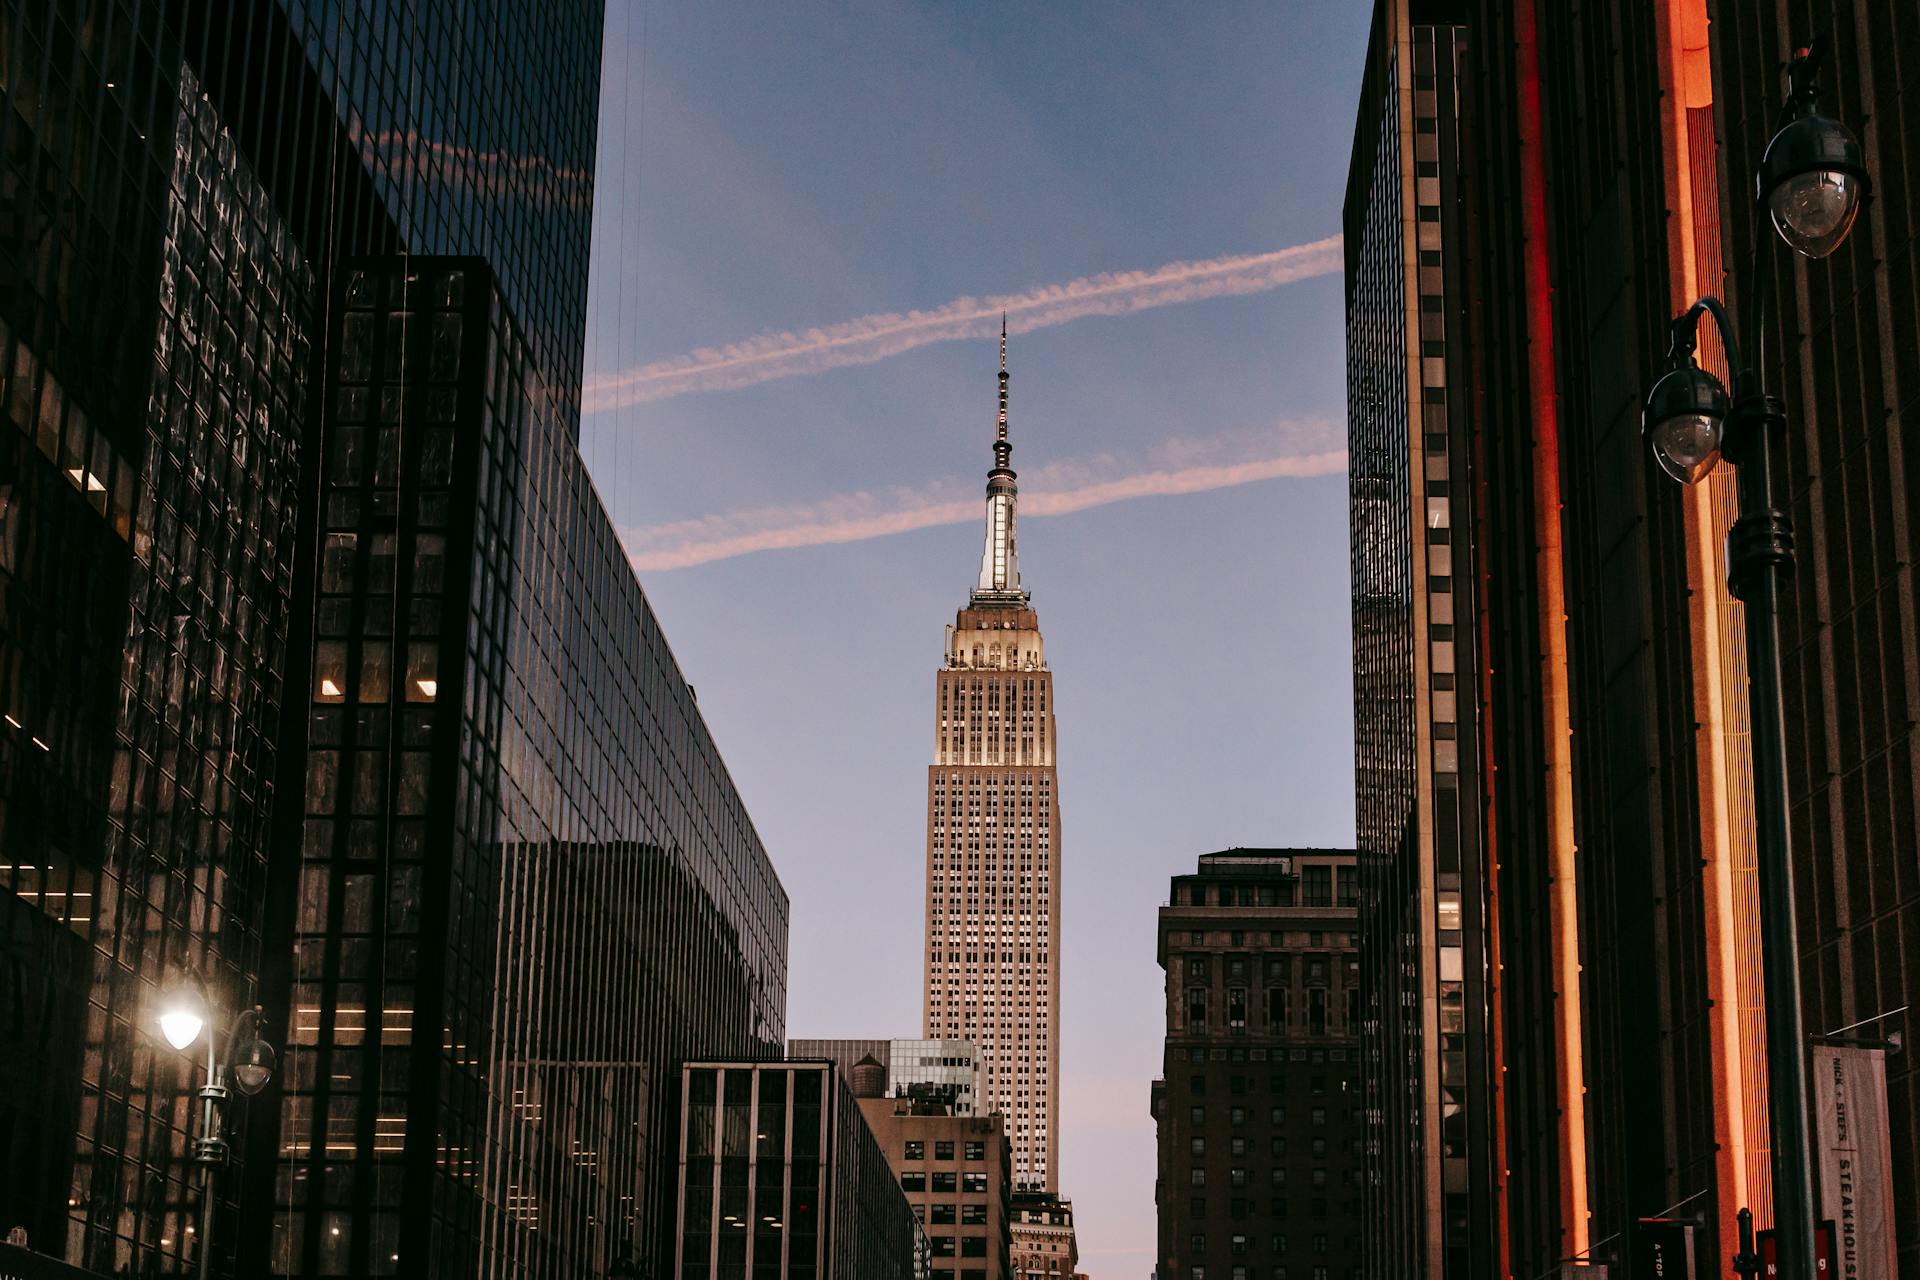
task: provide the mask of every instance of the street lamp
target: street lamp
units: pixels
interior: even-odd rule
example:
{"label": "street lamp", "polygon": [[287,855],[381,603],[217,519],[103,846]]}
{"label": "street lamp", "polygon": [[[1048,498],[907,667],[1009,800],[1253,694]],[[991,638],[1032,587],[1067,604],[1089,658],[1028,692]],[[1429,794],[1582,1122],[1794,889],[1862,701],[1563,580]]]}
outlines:
{"label": "street lamp", "polygon": [[234,1017],[223,1040],[208,1028],[210,1013],[206,989],[198,973],[191,973],[162,996],[157,1017],[164,1038],[177,1050],[185,1051],[206,1032],[206,1084],[198,1091],[202,1102],[199,1131],[194,1143],[193,1159],[201,1171],[201,1210],[197,1241],[197,1271],[202,1280],[210,1275],[216,1174],[229,1160],[229,1144],[226,1138],[226,1111],[230,1096],[229,1084],[248,1098],[259,1093],[271,1079],[276,1062],[275,1050],[260,1036],[261,1009],[256,1004]]}
{"label": "street lamp", "polygon": [[1848,235],[1870,182],[1860,144],[1845,126],[1815,109],[1818,41],[1789,64],[1790,92],[1779,124],[1763,155],[1757,181],[1757,195],[1782,239],[1793,249],[1812,259],[1830,255]]}
{"label": "street lamp", "polygon": [[[1825,258],[1847,237],[1869,184],[1859,143],[1844,126],[1814,109],[1821,47],[1817,40],[1788,64],[1789,89],[1756,179],[1754,266],[1742,296],[1748,325],[1741,343],[1721,302],[1704,296],[1673,322],[1668,372],[1649,390],[1643,410],[1642,435],[1661,469],[1686,484],[1703,479],[1723,454],[1737,471],[1738,516],[1727,537],[1728,587],[1745,607],[1762,959],[1765,976],[1776,1239],[1782,1280],[1816,1280],[1812,1183],[1794,885],[1787,812],[1786,763],[1778,614],[1779,592],[1793,565],[1792,523],[1773,495],[1777,450],[1784,448],[1785,405],[1766,391],[1763,377],[1765,313],[1772,300],[1773,258],[1760,214],[1792,249],[1810,258]],[[1701,316],[1711,316],[1723,341],[1732,391],[1693,360]]]}

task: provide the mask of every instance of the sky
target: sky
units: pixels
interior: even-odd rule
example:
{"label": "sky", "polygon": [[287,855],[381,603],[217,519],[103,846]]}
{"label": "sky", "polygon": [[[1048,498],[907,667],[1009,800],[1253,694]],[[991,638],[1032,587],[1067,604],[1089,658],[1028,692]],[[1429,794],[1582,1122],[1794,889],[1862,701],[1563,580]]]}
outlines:
{"label": "sky", "polygon": [[1187,4],[862,0],[825,5],[612,2],[607,16],[582,448],[792,904],[787,1026],[790,1038],[920,1035],[926,774],[934,750],[934,688],[945,632],[977,574],[995,415],[998,317],[1008,311],[1011,435],[1021,488],[1020,561],[1055,675],[1062,826],[1062,1193],[1074,1199],[1083,1269],[1096,1280],[1147,1276],[1153,1268],[1155,1148],[1148,1089],[1161,1064],[1165,989],[1155,958],[1156,910],[1200,853],[1239,845],[1351,846],[1354,828],[1339,223],[1369,7],[1354,0]]}

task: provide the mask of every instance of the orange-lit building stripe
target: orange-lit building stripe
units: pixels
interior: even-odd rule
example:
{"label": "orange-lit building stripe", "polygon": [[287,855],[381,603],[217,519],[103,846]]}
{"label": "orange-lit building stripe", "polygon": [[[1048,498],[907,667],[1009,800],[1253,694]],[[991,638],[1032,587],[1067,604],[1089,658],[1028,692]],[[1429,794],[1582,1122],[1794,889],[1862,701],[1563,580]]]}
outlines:
{"label": "orange-lit building stripe", "polygon": [[1548,803],[1546,836],[1553,877],[1550,905],[1553,979],[1556,992],[1556,1080],[1559,1104],[1561,1214],[1566,1257],[1584,1256],[1589,1246],[1589,1220],[1581,973],[1578,928],[1578,868],[1573,816],[1571,738],[1562,539],[1562,502],[1551,282],[1548,248],[1538,29],[1533,0],[1515,6],[1520,174],[1533,451],[1533,487],[1538,627],[1542,655],[1540,690],[1544,721],[1543,748]]}
{"label": "orange-lit building stripe", "polygon": [[[1689,591],[1689,627],[1699,825],[1703,868],[1703,922],[1712,1060],[1718,1232],[1723,1242],[1736,1239],[1736,1213],[1743,1204],[1754,1208],[1758,1222],[1770,1221],[1765,1041],[1752,1032],[1763,1020],[1764,987],[1757,942],[1757,887],[1752,825],[1737,818],[1751,814],[1750,762],[1743,749],[1746,728],[1729,717],[1747,685],[1739,606],[1723,587],[1722,547],[1732,512],[1731,478],[1720,474],[1686,489],[1684,530]],[[1712,85],[1705,0],[1664,0],[1660,6],[1664,176],[1668,197],[1669,308],[1677,313],[1702,294],[1721,292],[1721,240],[1717,200],[1696,201],[1696,186],[1709,198],[1718,190],[1711,130]],[[1702,332],[1701,362],[1724,378],[1727,371],[1716,333]],[[1696,121],[1708,126],[1706,139],[1697,138]]]}

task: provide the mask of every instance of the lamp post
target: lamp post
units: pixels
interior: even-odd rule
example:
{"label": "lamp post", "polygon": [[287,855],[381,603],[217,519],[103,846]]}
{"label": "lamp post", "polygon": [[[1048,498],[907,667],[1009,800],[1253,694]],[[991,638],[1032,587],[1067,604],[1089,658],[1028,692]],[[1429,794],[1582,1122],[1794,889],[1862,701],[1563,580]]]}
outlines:
{"label": "lamp post", "polygon": [[[1816,111],[1816,76],[1822,51],[1817,41],[1789,62],[1789,89],[1756,182],[1754,255],[1742,299],[1748,324],[1742,342],[1720,300],[1704,296],[1673,322],[1669,370],[1648,393],[1643,411],[1642,434],[1661,469],[1685,484],[1703,479],[1722,455],[1737,469],[1738,516],[1727,537],[1728,588],[1745,606],[1762,958],[1765,979],[1775,1227],[1781,1280],[1817,1280],[1813,1232],[1814,1209],[1794,885],[1789,833],[1778,602],[1793,563],[1792,525],[1775,496],[1777,451],[1784,448],[1785,408],[1764,386],[1765,312],[1772,300],[1774,252],[1763,226],[1768,221],[1789,246],[1809,258],[1823,258],[1837,248],[1852,227],[1869,181],[1860,145],[1844,125]],[[1732,392],[1693,360],[1701,316],[1712,317],[1725,347]]]}
{"label": "lamp post", "polygon": [[201,1200],[197,1245],[197,1272],[201,1280],[210,1276],[216,1176],[229,1160],[229,1144],[226,1137],[226,1114],[231,1087],[250,1097],[260,1092],[272,1078],[276,1060],[274,1051],[259,1034],[261,1007],[252,1005],[234,1018],[223,1040],[207,1025],[211,1017],[205,987],[197,974],[191,974],[163,997],[157,1020],[166,1039],[176,1050],[185,1051],[206,1031],[206,1082],[198,1093],[202,1101],[198,1134],[194,1142],[193,1159],[200,1168]]}

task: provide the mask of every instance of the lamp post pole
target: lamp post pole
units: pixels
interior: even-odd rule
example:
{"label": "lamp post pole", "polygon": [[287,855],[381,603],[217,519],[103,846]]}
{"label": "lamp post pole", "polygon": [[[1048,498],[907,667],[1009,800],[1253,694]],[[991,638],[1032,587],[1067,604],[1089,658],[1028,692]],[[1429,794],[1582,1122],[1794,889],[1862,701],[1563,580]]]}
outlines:
{"label": "lamp post pole", "polygon": [[216,1036],[210,1027],[207,1034],[206,1082],[199,1092],[202,1103],[200,1133],[194,1144],[194,1159],[200,1168],[201,1203],[197,1257],[198,1280],[209,1280],[213,1245],[213,1227],[218,1170],[225,1166],[228,1158],[228,1145],[224,1133],[225,1114],[230,1095],[220,1061]]}
{"label": "lamp post pole", "polygon": [[[1763,268],[1750,278],[1762,286],[1748,301],[1748,342],[1740,345],[1718,299],[1703,297],[1675,322],[1672,355],[1676,368],[1649,396],[1649,429],[1657,426],[1654,415],[1677,405],[1723,425],[1719,448],[1736,470],[1737,516],[1727,538],[1728,589],[1744,605],[1761,946],[1764,975],[1776,1241],[1784,1278],[1813,1280],[1812,1194],[1803,1025],[1797,945],[1797,904],[1789,827],[1783,694],[1778,613],[1781,588],[1794,569],[1791,520],[1776,500],[1776,450],[1784,447],[1785,411],[1780,402],[1764,391],[1757,363],[1741,364],[1741,354],[1759,350],[1765,287]],[[1718,328],[1732,373],[1731,406],[1715,380],[1692,364],[1700,317],[1710,315]],[[1684,386],[1684,392],[1663,400],[1663,387]],[[1757,263],[1767,261],[1764,240],[1756,248]]]}
{"label": "lamp post pole", "polygon": [[234,1088],[249,1097],[261,1091],[272,1076],[276,1055],[260,1035],[260,1007],[249,1007],[233,1019],[223,1038],[210,1024],[206,987],[197,973],[191,973],[164,998],[158,1020],[167,1041],[177,1050],[186,1050],[204,1034],[206,1042],[206,1081],[197,1093],[201,1101],[198,1130],[193,1142],[192,1160],[199,1167],[200,1201],[196,1248],[196,1270],[199,1280],[210,1278],[218,1172],[228,1164],[230,1150],[226,1135],[226,1115]]}
{"label": "lamp post pole", "polygon": [[[1764,382],[1766,319],[1775,287],[1768,219],[1790,245],[1808,257],[1825,257],[1847,236],[1868,182],[1858,143],[1848,131],[1814,111],[1818,44],[1797,54],[1789,66],[1790,89],[1760,168],[1756,188],[1753,260],[1741,299],[1748,327],[1741,342],[1720,301],[1706,296],[1673,323],[1672,369],[1655,384],[1646,402],[1642,428],[1661,468],[1686,483],[1702,478],[1722,453],[1736,469],[1737,515],[1727,539],[1728,589],[1744,606],[1762,963],[1765,986],[1775,1237],[1780,1280],[1818,1280],[1794,868],[1791,848],[1779,615],[1781,591],[1794,566],[1792,525],[1778,495],[1780,451],[1785,449],[1786,413]],[[1724,343],[1732,394],[1693,361],[1700,317],[1711,316]],[[1744,1243],[1735,1265],[1753,1262]]]}
{"label": "lamp post pole", "polygon": [[1806,1061],[1797,939],[1797,903],[1789,826],[1783,691],[1778,610],[1781,588],[1794,567],[1791,520],[1775,502],[1775,449],[1784,446],[1785,413],[1779,402],[1758,388],[1755,376],[1738,392],[1729,426],[1728,457],[1735,464],[1739,515],[1728,535],[1729,590],[1743,603],[1750,689],[1750,720],[1762,958],[1765,984],[1775,1230],[1782,1277],[1816,1280],[1813,1232],[1814,1204],[1808,1124]]}

